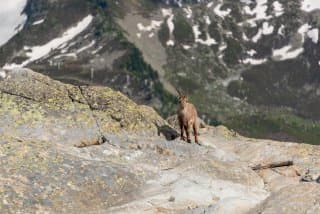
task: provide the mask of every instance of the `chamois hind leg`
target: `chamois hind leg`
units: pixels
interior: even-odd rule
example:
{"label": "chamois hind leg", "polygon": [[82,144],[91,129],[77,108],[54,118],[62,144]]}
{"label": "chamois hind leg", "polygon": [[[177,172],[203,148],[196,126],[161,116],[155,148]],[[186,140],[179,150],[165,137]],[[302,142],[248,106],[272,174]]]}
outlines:
{"label": "chamois hind leg", "polygon": [[190,132],[189,125],[188,125],[184,127],[186,128],[185,129],[187,137],[187,142],[190,143],[191,143]]}
{"label": "chamois hind leg", "polygon": [[198,128],[196,124],[193,124],[193,129],[195,140],[196,143],[200,145],[200,144],[198,140]]}
{"label": "chamois hind leg", "polygon": [[179,122],[180,128],[180,133],[181,131],[180,135],[180,139],[184,141],[185,141],[184,132],[184,127],[182,122]]}

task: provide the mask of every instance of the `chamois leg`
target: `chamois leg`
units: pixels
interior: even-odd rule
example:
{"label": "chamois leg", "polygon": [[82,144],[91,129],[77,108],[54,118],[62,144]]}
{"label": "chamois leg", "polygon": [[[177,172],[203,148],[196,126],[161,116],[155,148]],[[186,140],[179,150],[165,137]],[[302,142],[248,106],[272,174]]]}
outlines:
{"label": "chamois leg", "polygon": [[185,129],[187,137],[187,142],[190,143],[191,143],[190,132],[189,125],[188,125],[184,127],[186,128]]}
{"label": "chamois leg", "polygon": [[198,130],[196,124],[193,124],[193,129],[195,140],[196,143],[200,145],[199,141],[198,140]]}
{"label": "chamois leg", "polygon": [[181,137],[179,138],[184,141],[185,141],[184,132],[184,128],[183,123],[180,122],[179,124],[180,126]]}

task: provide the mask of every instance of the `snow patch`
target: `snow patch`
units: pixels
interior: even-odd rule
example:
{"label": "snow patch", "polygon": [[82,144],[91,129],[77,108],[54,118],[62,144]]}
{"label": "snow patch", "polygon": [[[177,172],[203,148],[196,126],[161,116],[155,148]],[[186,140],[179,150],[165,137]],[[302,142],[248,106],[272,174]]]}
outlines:
{"label": "snow patch", "polygon": [[241,2],[248,5],[251,4],[251,0],[240,0],[240,2]]}
{"label": "snow patch", "polygon": [[15,67],[23,67],[32,62],[42,58],[43,57],[47,55],[53,50],[60,48],[75,37],[86,29],[92,21],[93,20],[93,16],[92,15],[88,15],[79,22],[78,22],[76,26],[72,27],[65,32],[61,37],[54,39],[44,45],[40,46],[28,47],[24,47],[29,51],[25,54],[30,58],[19,65],[15,64],[8,65],[7,63],[3,68],[7,68],[11,69]]}
{"label": "snow patch", "polygon": [[245,41],[249,41],[249,39],[245,33],[243,31],[242,35],[242,39]]}
{"label": "snow patch", "polygon": [[[170,36],[172,39],[172,35],[174,30],[174,25],[173,21],[174,15],[173,14],[167,19],[167,23],[169,30]],[[168,46],[172,46],[174,45],[174,41],[173,40],[169,40],[168,42],[167,40],[167,44]]]}
{"label": "snow patch", "polygon": [[[162,12],[162,14],[164,18],[167,18],[168,17],[167,21],[167,25],[169,29],[170,37],[171,38],[174,36],[172,34],[174,30],[174,22],[173,24],[174,15],[172,11],[172,9],[164,9],[163,7]],[[167,46],[174,46],[175,42],[171,39],[169,39],[166,43]]]}
{"label": "snow patch", "polygon": [[278,34],[281,35],[285,36],[284,35],[284,30],[285,26],[282,24],[278,30]]}
{"label": "snow patch", "polygon": [[305,38],[305,34],[307,33],[311,26],[309,24],[305,24],[303,25],[298,29],[298,33],[300,33],[302,37],[302,44],[304,42]]}
{"label": "snow patch", "polygon": [[252,25],[250,26],[256,26],[256,21],[261,20],[267,20],[271,18],[272,18],[272,16],[268,16],[266,12],[268,8],[267,4],[268,0],[256,0],[256,7],[251,10],[252,9],[248,6],[245,6],[244,9],[245,13],[249,15],[254,16],[255,14],[255,17],[251,19],[250,19],[246,21]]}
{"label": "snow patch", "polygon": [[266,61],[267,63],[267,59],[257,59],[251,58],[247,58],[243,60],[244,65],[245,64],[258,65],[265,63]]}
{"label": "snow patch", "polygon": [[64,57],[68,57],[75,58],[76,60],[77,56],[75,53],[67,53],[65,54],[61,54],[54,57],[54,59],[59,59]]}
{"label": "snow patch", "polygon": [[274,13],[277,18],[278,17],[282,15],[283,15],[284,11],[283,5],[277,1],[276,1],[272,4],[274,9]]}
{"label": "snow patch", "polygon": [[169,30],[170,34],[172,34],[174,30],[174,25],[173,21],[174,15],[172,15],[168,18],[167,23]]}
{"label": "snow patch", "polygon": [[320,9],[320,1],[318,0],[302,0],[301,5],[301,9],[307,12],[310,12],[317,9]]}
{"label": "snow patch", "polygon": [[192,46],[187,45],[183,45],[183,47],[185,50],[189,50],[191,47]]}
{"label": "snow patch", "polygon": [[91,43],[85,46],[84,46],[75,52],[78,53],[83,52],[83,51],[92,47],[95,45],[96,41],[93,40]]}
{"label": "snow patch", "polygon": [[174,46],[174,44],[175,44],[173,40],[168,40],[166,43],[167,46]]}
{"label": "snow patch", "polygon": [[210,46],[218,43],[214,39],[210,37],[209,33],[206,33],[206,38],[208,39],[204,40],[199,38],[199,37],[201,34],[201,32],[199,30],[199,25],[196,25],[192,27],[195,38],[195,42],[205,45]]}
{"label": "snow patch", "polygon": [[318,43],[319,37],[319,29],[317,28],[315,28],[307,32],[308,37],[311,38],[314,43]]}
{"label": "snow patch", "polygon": [[5,79],[6,77],[6,72],[4,70],[0,70],[0,79]]}
{"label": "snow patch", "polygon": [[15,0],[13,1],[2,1],[0,9],[0,18],[1,22],[0,27],[0,46],[4,45],[5,44],[15,35],[20,31],[22,30],[27,19],[27,18],[26,14],[22,13],[26,5],[27,1],[28,0]]}
{"label": "snow patch", "polygon": [[257,53],[255,50],[251,49],[252,50],[247,51],[247,54],[252,57],[253,56]]}
{"label": "snow patch", "polygon": [[211,20],[210,20],[209,16],[205,15],[207,16],[204,16],[205,21],[207,25],[210,25],[211,24]]}
{"label": "snow patch", "polygon": [[104,46],[99,46],[99,47],[91,52],[93,55],[94,55],[100,51],[103,47]]}
{"label": "snow patch", "polygon": [[221,10],[222,4],[223,3],[219,3],[214,9],[215,14],[222,18],[224,18],[224,17],[229,15],[231,13],[231,9],[229,8],[226,10]]}
{"label": "snow patch", "polygon": [[252,36],[252,41],[255,43],[257,43],[259,39],[260,40],[262,36],[262,31],[260,28],[257,33],[253,38]]}
{"label": "snow patch", "polygon": [[292,50],[292,46],[290,45],[286,46],[283,46],[285,47],[279,49],[273,50],[273,57],[281,61],[291,59],[293,59],[297,57],[302,53],[303,53],[304,49],[302,47],[294,50]]}
{"label": "snow patch", "polygon": [[32,25],[38,25],[44,22],[46,20],[44,19],[40,19],[40,20],[33,22]]}
{"label": "snow patch", "polygon": [[219,51],[221,52],[225,50],[226,48],[227,50],[227,45],[225,44],[221,44],[223,45],[219,46]]}
{"label": "snow patch", "polygon": [[214,2],[210,2],[207,4],[207,8],[211,8],[213,6]]}
{"label": "snow patch", "polygon": [[145,32],[149,32],[156,29],[160,27],[162,23],[162,21],[158,21],[152,20],[150,25],[146,26],[145,27],[142,23],[138,23],[137,26],[138,30],[141,31]]}
{"label": "snow patch", "polygon": [[264,22],[262,28],[262,34],[264,35],[268,35],[273,33],[274,29],[274,27],[270,25],[269,24],[268,22]]}
{"label": "snow patch", "polygon": [[253,42],[256,43],[261,39],[262,35],[268,35],[273,33],[274,29],[274,27],[270,25],[269,24],[268,22],[264,22],[262,26],[263,27],[259,29],[257,33],[252,39]]}
{"label": "snow patch", "polygon": [[318,43],[319,35],[319,30],[318,28],[310,29],[312,28],[309,24],[305,24],[303,25],[298,29],[298,33],[300,33],[302,37],[302,44],[305,40],[305,35],[307,35],[314,43]]}
{"label": "snow patch", "polygon": [[163,7],[162,11],[161,9],[163,17],[166,17],[172,15],[172,9],[164,9]]}
{"label": "snow patch", "polygon": [[192,16],[192,11],[190,7],[188,6],[187,8],[183,8],[183,9],[186,14],[186,16],[189,20]]}

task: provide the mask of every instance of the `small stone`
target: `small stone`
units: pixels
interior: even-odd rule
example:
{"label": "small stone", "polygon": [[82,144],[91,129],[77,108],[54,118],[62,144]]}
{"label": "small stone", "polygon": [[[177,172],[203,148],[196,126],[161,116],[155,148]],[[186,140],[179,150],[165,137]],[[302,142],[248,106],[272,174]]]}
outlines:
{"label": "small stone", "polygon": [[2,70],[0,70],[0,79],[5,79],[6,77],[6,72]]}
{"label": "small stone", "polygon": [[170,202],[174,202],[175,201],[175,197],[171,196],[170,197],[168,200]]}
{"label": "small stone", "polygon": [[315,180],[312,178],[312,177],[309,173],[309,172],[308,170],[305,174],[305,175],[302,176],[300,180],[302,182],[311,182]]}

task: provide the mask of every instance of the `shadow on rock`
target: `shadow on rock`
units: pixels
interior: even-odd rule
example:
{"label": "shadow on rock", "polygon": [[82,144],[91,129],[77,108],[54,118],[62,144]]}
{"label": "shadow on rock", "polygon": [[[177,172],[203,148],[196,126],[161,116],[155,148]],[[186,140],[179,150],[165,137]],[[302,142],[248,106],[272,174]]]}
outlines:
{"label": "shadow on rock", "polygon": [[179,133],[173,128],[168,125],[164,125],[160,126],[156,124],[157,130],[158,130],[158,134],[159,136],[162,135],[167,139],[165,140],[175,140],[179,135]]}

